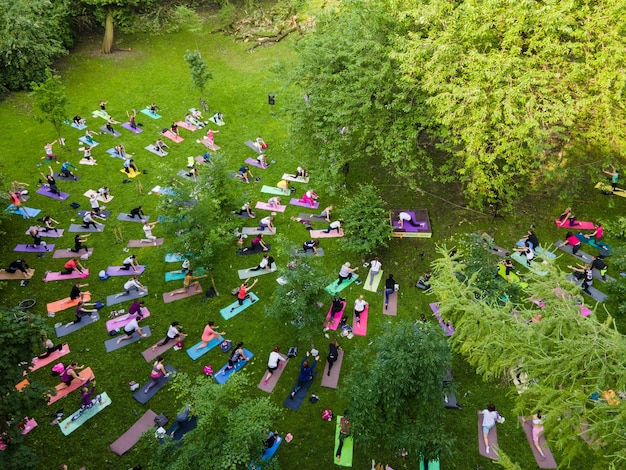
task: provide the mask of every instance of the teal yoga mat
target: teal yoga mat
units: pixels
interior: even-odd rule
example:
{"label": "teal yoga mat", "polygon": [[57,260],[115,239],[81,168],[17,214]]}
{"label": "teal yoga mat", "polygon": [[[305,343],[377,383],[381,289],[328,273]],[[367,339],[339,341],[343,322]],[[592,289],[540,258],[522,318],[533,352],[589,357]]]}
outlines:
{"label": "teal yoga mat", "polygon": [[338,285],[336,280],[329,284],[325,289],[328,293],[333,294],[340,292],[353,283],[357,280],[359,276],[354,273],[351,279],[345,279],[342,283]]}
{"label": "teal yoga mat", "polygon": [[244,300],[243,305],[239,305],[238,301],[234,302],[228,306],[220,310],[220,313],[224,319],[228,320],[255,303],[260,299],[253,293],[251,291],[249,294],[250,298]]}
{"label": "teal yoga mat", "polygon": [[[111,404],[113,402],[105,391],[100,394],[101,400],[100,404],[94,400],[93,406],[80,414],[80,410],[78,410],[63,421],[59,425],[62,433],[67,436],[77,429],[83,424],[102,410]],[[76,417],[78,417],[74,420],[71,420]]]}

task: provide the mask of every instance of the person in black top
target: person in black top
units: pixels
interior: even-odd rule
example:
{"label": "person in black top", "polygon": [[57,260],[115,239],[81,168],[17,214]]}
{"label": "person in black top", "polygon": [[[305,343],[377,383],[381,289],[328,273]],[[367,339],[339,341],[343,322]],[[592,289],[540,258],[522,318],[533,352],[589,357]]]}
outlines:
{"label": "person in black top", "polygon": [[539,242],[538,238],[535,233],[533,229],[529,230],[527,236],[525,237],[526,241],[526,246],[528,246],[528,242],[532,244],[532,249],[535,251],[539,244]]}
{"label": "person in black top", "polygon": [[593,278],[593,272],[592,268],[590,264],[586,264],[584,265],[580,265],[574,266],[568,265],[568,268],[572,269],[575,278],[582,281],[581,287],[584,292],[591,295],[589,288],[592,284]]}
{"label": "person in black top", "polygon": [[133,208],[130,212],[129,217],[134,219],[137,215],[141,220],[143,218],[145,214],[143,213],[142,206],[137,206],[139,207]]}
{"label": "person in black top", "polygon": [[69,296],[71,300],[75,300],[83,297],[82,296],[81,288],[84,287],[88,286],[88,284],[80,284],[78,281],[72,288]]}
{"label": "person in black top", "polygon": [[328,363],[328,368],[327,375],[329,376],[332,368],[334,364],[338,358],[338,351],[342,349],[338,344],[336,337],[329,345],[329,352],[327,357]]}
{"label": "person in black top", "polygon": [[597,255],[593,257],[593,260],[591,264],[591,268],[593,269],[597,269],[600,273],[600,274],[602,278],[606,283],[606,273],[608,269],[608,267],[602,258],[598,255]]}
{"label": "person in black top", "polygon": [[25,259],[19,259],[10,263],[8,268],[6,270],[7,272],[12,274],[17,272],[18,270],[20,271],[25,275],[27,275],[27,270],[29,269],[29,265],[27,263]]}
{"label": "person in black top", "polygon": [[305,253],[309,250],[312,250],[317,256],[318,252],[319,240],[308,240],[303,243],[302,247]]}
{"label": "person in black top", "polygon": [[388,278],[385,282],[385,310],[387,310],[389,301],[389,296],[394,292],[395,288],[395,281],[393,278],[393,274],[390,274]]}

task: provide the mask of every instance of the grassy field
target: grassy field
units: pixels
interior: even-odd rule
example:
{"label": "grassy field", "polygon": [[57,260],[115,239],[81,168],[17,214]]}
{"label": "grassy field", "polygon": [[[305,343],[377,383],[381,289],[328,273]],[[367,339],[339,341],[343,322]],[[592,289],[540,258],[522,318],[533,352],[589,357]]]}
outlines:
{"label": "grassy field", "polygon": [[[198,106],[198,93],[191,88],[188,70],[182,58],[186,49],[199,48],[214,74],[206,93],[211,112],[222,111],[226,122],[214,139],[223,149],[221,154],[236,170],[244,159],[255,154],[242,143],[261,134],[269,144],[268,156],[277,162],[267,170],[257,170],[262,182],[242,186],[242,198],[260,199],[260,184],[275,184],[284,171],[293,171],[300,160],[311,168],[312,186],[325,202],[342,203],[341,195],[332,199],[323,188],[315,187],[316,149],[299,146],[297,136],[290,135],[288,105],[304,105],[301,90],[293,90],[274,66],[280,64],[287,67],[297,58],[292,40],[247,54],[247,45],[233,43],[230,38],[206,33],[181,33],[164,37],[123,37],[120,45],[132,49],[106,57],[99,54],[99,38],[86,38],[58,67],[68,91],[71,113],[86,117],[91,129],[105,122],[90,116],[100,100],[108,100],[107,110],[116,119],[125,121],[125,111],[157,102],[164,117],[157,122],[139,114],[145,132],[136,136],[122,129],[122,137],[99,136],[93,154],[98,161],[97,167],[79,166],[79,182],[59,182],[60,189],[72,195],[65,203],[33,194],[27,204],[53,216],[65,228],[78,217],[68,202],[78,201],[84,209],[89,203],[83,192],[107,184],[115,198],[108,206],[114,216],[140,204],[156,220],[161,199],[147,192],[155,185],[166,185],[186,163],[186,157],[203,153],[203,146],[195,143],[196,136],[181,129],[185,142],[170,145],[171,153],[162,159],[142,149],[156,139],[159,129],[183,118],[188,108]],[[269,304],[275,286],[274,275],[263,276],[255,290],[262,302],[228,321],[223,321],[217,311],[234,300],[228,293],[239,284],[236,270],[249,267],[258,261],[256,257],[236,257],[233,249],[223,253],[213,271],[220,296],[202,304],[196,296],[164,306],[160,296],[180,284],[163,282],[163,273],[179,266],[162,262],[168,247],[168,239],[163,247],[136,249],[140,263],[148,266],[140,280],[151,289],[147,302],[152,315],[146,322],[154,336],[105,355],[102,343],[109,338],[103,324],[111,308],[103,308],[101,321],[67,337],[72,353],[66,358],[93,367],[99,390],[107,392],[114,403],[67,438],[49,424],[53,412],[62,407],[68,415],[79,406],[75,395],[48,408],[32,411],[39,424],[26,441],[41,455],[42,470],[67,462],[71,468],[108,469],[126,468],[142,463],[143,456],[134,450],[119,459],[107,447],[148,408],[174,416],[182,404],[165,388],[146,406],[137,405],[128,389],[128,381],[146,382],[150,368],[139,353],[163,336],[170,322],[178,320],[190,335],[186,347],[196,342],[207,319],[214,319],[234,342],[243,340],[256,357],[246,369],[252,383],[257,383],[265,369],[267,354],[276,343],[284,349],[297,345],[303,352],[310,344],[294,344],[289,328],[264,320],[263,306]],[[379,188],[389,208],[428,208],[435,236],[429,240],[392,240],[389,249],[379,252],[386,273],[393,272],[400,283],[399,318],[418,318],[422,312],[431,319],[428,303],[434,300],[412,286],[433,260],[435,244],[450,240],[452,245],[458,234],[483,229],[493,234],[499,246],[512,246],[533,223],[543,244],[563,237],[551,220],[564,209],[553,194],[531,194],[513,213],[497,218],[464,209],[459,187],[423,183],[424,194],[409,193],[398,182],[387,179],[374,160],[351,165],[347,194],[363,181],[371,181]],[[498,428],[500,446],[525,469],[536,467],[524,434],[510,412],[513,396],[509,383],[483,383],[460,357],[453,364],[463,410],[451,410],[445,423],[456,439],[457,457],[441,463],[444,469],[472,469],[490,466],[476,451],[476,411],[495,401],[501,413],[511,419]],[[323,389],[316,382],[311,390],[322,398],[316,405],[306,402],[298,413],[286,411],[274,427],[295,436],[291,444],[281,446],[278,457],[284,469],[334,469],[332,461],[334,426],[319,419],[325,406],[339,414],[347,402],[342,390]],[[15,94],[0,105],[0,120],[5,124],[0,139],[0,171],[11,179],[31,183],[31,194],[36,189],[44,143],[56,139],[50,124],[34,122],[26,94]],[[113,228],[121,228],[125,240],[142,237],[141,225],[109,220],[103,234],[93,234],[88,244],[96,249],[85,265],[90,269],[89,288],[96,300],[122,290],[123,278],[99,281],[96,272],[123,261],[125,244],[115,243]],[[0,294],[5,306],[14,306],[27,297],[38,300],[33,312],[46,316],[45,303],[68,296],[71,282],[41,283],[45,270],[61,270],[63,261],[26,256],[37,272],[26,288],[9,282]],[[203,365],[210,364],[217,370],[227,359],[215,349],[194,363],[184,352],[168,351],[166,362],[192,375],[202,374]],[[6,231],[1,255],[4,264],[15,258],[12,247],[30,239],[23,234],[32,222],[13,215],[2,223]],[[140,195],[135,183],[123,184],[122,161],[108,156],[104,151],[121,142],[146,174],[138,176],[145,191]],[[611,207],[604,196],[595,192],[583,201],[576,201],[576,214],[584,220],[624,208],[621,198]],[[415,455],[399,461],[394,455],[365,455],[356,440],[354,468],[368,468],[371,457],[388,461],[394,468],[416,469]],[[332,276],[346,259],[358,264],[365,260],[346,258],[336,240],[322,241],[328,255],[320,261]],[[371,306],[368,335],[376,335],[384,324],[395,319],[381,315],[383,297],[364,292]],[[296,244],[302,242],[306,234],[298,224],[289,223],[289,216],[300,212],[292,207],[277,218],[278,230]],[[80,158],[77,139],[82,133],[66,125],[68,152],[56,151],[76,164]],[[298,373],[292,364],[271,396],[281,404]],[[355,344],[366,345],[367,337],[341,341],[347,355],[342,371],[343,377],[350,371],[350,352]],[[57,382],[45,367],[30,376],[53,387]],[[49,324],[71,321],[72,309],[49,319]],[[363,291],[355,284],[344,291],[349,302]],[[71,247],[71,234],[54,241],[58,249]],[[327,342],[320,329],[315,345],[325,351]],[[267,93],[276,93],[276,106],[267,105]],[[575,462],[577,468],[589,468],[587,457]],[[276,262],[282,268],[289,260],[281,255]],[[233,210],[242,202],[233,200]],[[250,394],[263,393],[252,387]],[[158,237],[162,227],[153,230]]]}

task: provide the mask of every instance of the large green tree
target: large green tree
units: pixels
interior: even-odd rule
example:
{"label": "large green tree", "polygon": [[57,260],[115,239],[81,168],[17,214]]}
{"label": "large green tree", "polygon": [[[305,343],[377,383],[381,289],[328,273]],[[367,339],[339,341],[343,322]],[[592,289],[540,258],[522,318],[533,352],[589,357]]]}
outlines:
{"label": "large green tree", "polygon": [[36,114],[37,119],[41,122],[46,121],[50,122],[54,127],[57,135],[61,136],[61,127],[67,118],[67,107],[68,101],[64,86],[60,76],[54,75],[49,71],[46,71],[46,81],[39,83],[32,82],[31,87],[32,91],[31,96]]}
{"label": "large green tree", "polygon": [[207,83],[212,77],[212,75],[208,68],[207,62],[202,57],[201,53],[198,51],[191,51],[189,50],[185,52],[184,58],[189,67],[193,86],[199,91],[201,100],[203,97],[203,93]]}

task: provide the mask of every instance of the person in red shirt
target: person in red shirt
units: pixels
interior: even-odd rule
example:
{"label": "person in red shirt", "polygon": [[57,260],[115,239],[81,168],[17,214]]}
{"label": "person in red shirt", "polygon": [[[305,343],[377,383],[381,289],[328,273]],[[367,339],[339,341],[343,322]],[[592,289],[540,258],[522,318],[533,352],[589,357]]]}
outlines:
{"label": "person in red shirt", "polygon": [[65,263],[64,267],[65,269],[60,273],[63,275],[67,275],[71,274],[74,270],[78,270],[81,274],[85,268],[82,265],[78,259],[79,258],[73,258],[71,259]]}

